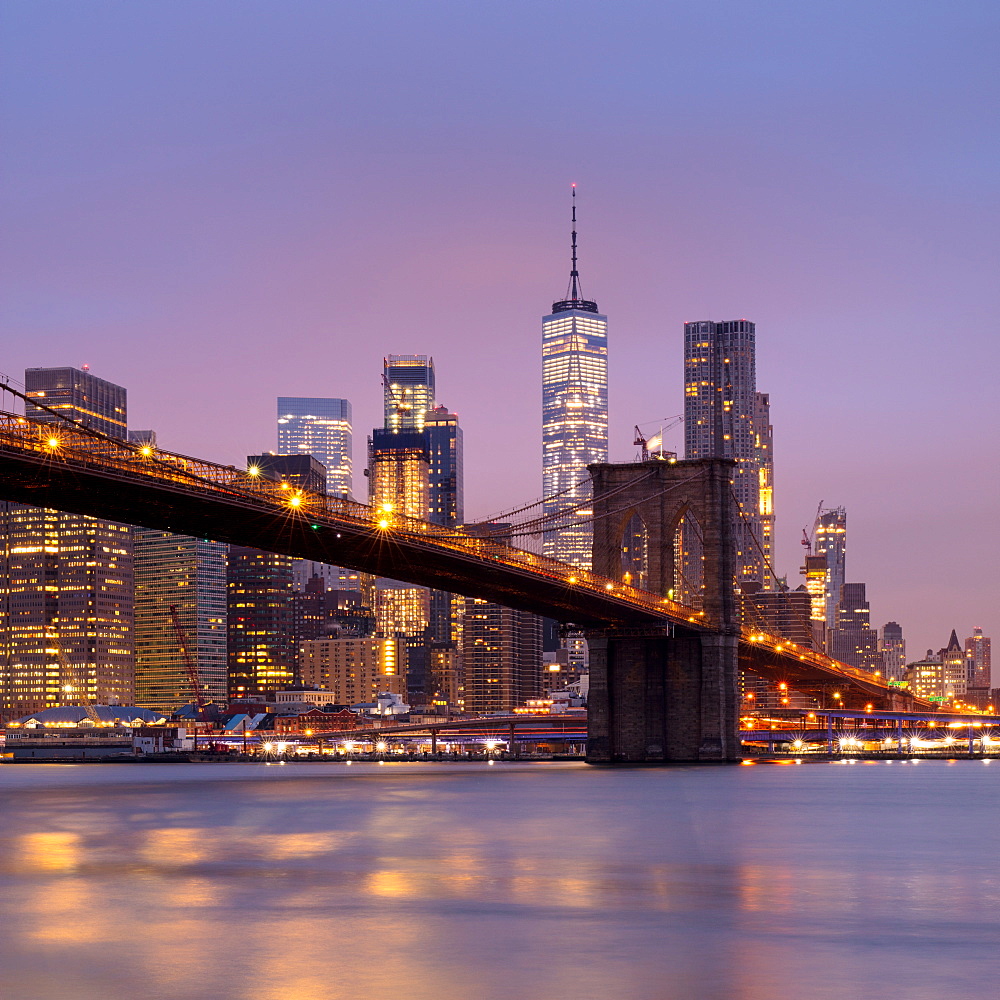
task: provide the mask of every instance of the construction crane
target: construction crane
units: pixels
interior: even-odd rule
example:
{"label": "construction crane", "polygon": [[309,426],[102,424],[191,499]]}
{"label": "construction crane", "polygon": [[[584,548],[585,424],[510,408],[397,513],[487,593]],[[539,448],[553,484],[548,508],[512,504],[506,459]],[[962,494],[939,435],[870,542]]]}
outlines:
{"label": "construction crane", "polygon": [[821,513],[823,509],[823,501],[820,501],[814,519],[811,531],[804,527],[802,530],[802,538],[800,544],[806,548],[806,555],[812,555],[816,528],[818,525]]}
{"label": "construction crane", "polygon": [[174,628],[190,681],[193,695],[193,707],[195,711],[195,721],[194,750],[197,751],[198,735],[198,722],[204,718],[205,704],[200,685],[196,665],[190,653],[185,632],[181,624],[178,611],[176,605],[170,605],[170,612]]}
{"label": "construction crane", "polygon": [[[683,422],[683,415],[674,415],[676,416],[663,418],[659,421],[651,421],[644,424],[634,426],[634,439],[633,444],[640,449],[636,457],[637,461],[647,462],[652,458],[659,460],[665,460],[676,459],[676,452],[665,452],[663,448],[663,439],[665,432]],[[652,423],[659,423],[659,429],[652,437],[647,438],[642,430],[642,426],[648,426]]]}

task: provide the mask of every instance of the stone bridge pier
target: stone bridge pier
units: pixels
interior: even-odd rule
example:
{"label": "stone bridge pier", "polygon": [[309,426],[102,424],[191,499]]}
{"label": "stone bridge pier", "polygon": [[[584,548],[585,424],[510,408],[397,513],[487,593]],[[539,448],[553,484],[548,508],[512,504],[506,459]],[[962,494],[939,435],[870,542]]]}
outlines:
{"label": "stone bridge pier", "polygon": [[[592,465],[594,521],[593,568],[596,573],[635,584],[666,597],[682,597],[685,569],[699,572],[698,588],[706,621],[713,624],[712,632],[678,625],[594,630],[587,632],[590,654],[588,762],[596,764],[665,764],[677,762],[726,762],[739,760],[738,644],[740,633],[740,606],[736,588],[738,507],[730,485],[734,463],[726,458],[683,461]],[[692,535],[698,539],[694,555],[689,544]],[[685,543],[682,521],[690,535]]]}

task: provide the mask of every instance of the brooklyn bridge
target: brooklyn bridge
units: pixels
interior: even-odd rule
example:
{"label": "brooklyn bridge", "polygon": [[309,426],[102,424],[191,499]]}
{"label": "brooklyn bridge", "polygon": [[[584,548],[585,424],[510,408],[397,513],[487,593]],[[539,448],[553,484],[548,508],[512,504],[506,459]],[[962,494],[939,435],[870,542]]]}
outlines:
{"label": "brooklyn bridge", "polygon": [[[47,422],[0,412],[0,499],[77,513],[286,554],[486,600],[550,617],[586,634],[591,655],[587,759],[594,763],[657,763],[740,759],[738,673],[747,671],[843,709],[910,710],[929,707],[877,677],[755,625],[737,584],[740,509],[731,489],[731,460],[654,461],[590,466],[593,489],[593,572],[516,547],[484,530],[447,528],[339,497],[317,494],[240,469],[111,438],[78,426]],[[699,524],[701,576],[697,605],[673,599],[679,564],[678,527],[684,522]],[[638,529],[643,539],[640,571],[634,552],[623,560]]]}

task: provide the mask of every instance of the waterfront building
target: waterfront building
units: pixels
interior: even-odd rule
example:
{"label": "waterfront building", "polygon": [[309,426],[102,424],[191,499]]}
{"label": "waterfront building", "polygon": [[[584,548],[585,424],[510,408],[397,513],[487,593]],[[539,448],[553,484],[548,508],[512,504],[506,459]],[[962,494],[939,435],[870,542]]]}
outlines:
{"label": "waterfront building", "polygon": [[279,453],[284,455],[303,454],[311,455],[325,466],[328,492],[332,495],[350,496],[352,489],[352,410],[349,400],[336,398],[292,397],[277,397],[278,424],[277,443]]}
{"label": "waterfront building", "polygon": [[773,585],[772,575],[765,563],[765,525],[769,545],[774,520],[773,487],[772,431],[769,415],[769,395],[756,392],[755,324],[745,319],[730,321],[701,321],[684,323],[685,458],[690,459],[720,457],[734,459],[733,491],[743,513],[744,529],[738,538],[739,583],[757,583],[766,590]]}
{"label": "waterfront building", "polygon": [[409,431],[423,432],[426,415],[435,406],[435,375],[433,358],[423,355],[390,355],[384,361],[383,377],[384,417],[384,428],[392,432]]}
{"label": "waterfront building", "polygon": [[968,686],[969,667],[965,651],[958,639],[956,630],[953,629],[946,647],[938,651],[938,658],[942,661],[945,680],[948,690],[949,696],[964,697]]}
{"label": "waterfront building", "polygon": [[954,663],[949,665],[945,663],[941,654],[934,655],[933,650],[927,649],[925,659],[908,664],[906,668],[906,683],[909,690],[919,698],[940,703],[947,702],[963,695],[965,682],[964,671],[964,659],[957,669]]}
{"label": "waterfront building", "polygon": [[[69,703],[131,704],[134,700],[133,573],[132,529],[126,525],[80,515],[0,501],[0,712],[9,715],[42,710],[51,706]],[[63,368],[27,368],[25,415],[60,425],[60,415],[98,432],[124,440],[128,434],[126,389],[91,374],[87,369]]]}
{"label": "waterfront building", "polygon": [[464,711],[477,714],[511,711],[527,699],[539,697],[543,692],[542,621],[539,616],[478,599],[465,598],[461,651],[464,682]]}
{"label": "waterfront building", "polygon": [[293,628],[292,593],[292,557],[266,552],[253,547],[230,546],[227,576],[228,648],[228,674],[229,696],[231,700],[260,700],[269,692],[296,683],[296,646]]}
{"label": "waterfront building", "polygon": [[887,680],[899,682],[905,680],[906,660],[906,647],[902,628],[897,622],[887,622],[882,628],[878,647],[882,657],[881,672]]}
{"label": "waterfront building", "polygon": [[391,693],[406,701],[406,683],[400,665],[404,655],[405,640],[384,638],[327,638],[305,641],[299,667],[303,683],[320,691],[329,692],[328,701],[333,704],[350,705],[374,702],[380,693]]}
{"label": "waterfront building", "polygon": [[194,686],[195,682],[205,702],[227,703],[227,545],[215,541],[138,527],[134,531],[136,685],[136,704],[168,715],[186,703],[195,701]]}
{"label": "waterfront building", "polygon": [[607,317],[599,313],[596,301],[584,299],[578,270],[575,195],[574,186],[573,195],[570,281],[565,298],[553,303],[551,313],[542,318],[542,360],[543,514],[554,525],[542,534],[544,555],[585,568],[591,567],[592,532],[588,464],[607,462],[608,432]]}

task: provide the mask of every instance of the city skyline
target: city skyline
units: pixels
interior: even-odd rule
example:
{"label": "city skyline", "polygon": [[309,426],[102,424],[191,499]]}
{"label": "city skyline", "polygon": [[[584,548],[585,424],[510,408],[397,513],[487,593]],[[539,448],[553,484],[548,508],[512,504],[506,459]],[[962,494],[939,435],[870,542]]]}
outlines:
{"label": "city skyline", "polygon": [[[939,646],[952,628],[997,631],[996,546],[980,539],[996,496],[996,429],[981,417],[996,357],[993,228],[997,202],[995,105],[997,85],[985,46],[997,27],[997,11],[975,3],[948,13],[889,3],[861,19],[822,5],[775,22],[726,5],[727,29],[692,5],[608,22],[584,3],[575,22],[584,54],[627,45],[636,53],[629,67],[583,79],[533,38],[550,37],[559,19],[544,11],[483,12],[497,51],[480,69],[467,25],[436,34],[439,53],[452,61],[442,77],[424,78],[405,31],[388,37],[361,11],[337,25],[357,45],[340,60],[327,59],[330,17],[293,6],[276,19],[256,11],[232,38],[233,8],[220,3],[196,37],[180,32],[171,12],[138,12],[129,20],[104,19],[58,4],[8,13],[8,189],[3,208],[10,238],[4,324],[15,336],[0,368],[16,379],[24,367],[91,364],[95,375],[128,387],[136,426],[157,428],[162,447],[234,463],[272,446],[274,398],[284,395],[351,398],[359,428],[380,424],[379,363],[390,350],[433,354],[466,434],[468,519],[478,519],[538,495],[537,305],[550,295],[552,261],[564,254],[564,191],[577,180],[587,219],[587,272],[615,326],[610,385],[611,459],[632,459],[631,426],[680,411],[682,324],[702,316],[752,316],[759,326],[758,364],[775,425],[776,568],[793,582],[800,560],[798,540],[820,500],[851,511],[851,579],[867,582],[874,621],[900,620],[912,650]],[[398,66],[397,83],[356,94],[331,116],[330,101],[370,63],[377,52]],[[708,80],[694,57],[709,44],[725,70]],[[250,77],[248,47],[260,45],[277,61]],[[528,68],[484,93],[483,83],[515,60]],[[569,129],[609,141],[567,145]],[[732,158],[701,156],[706,145],[735,150]],[[140,69],[131,57],[137,42],[152,55]],[[660,58],[662,37],[674,39],[670,60]],[[273,106],[295,110],[276,125]],[[198,70],[178,79],[177,64]]]}

